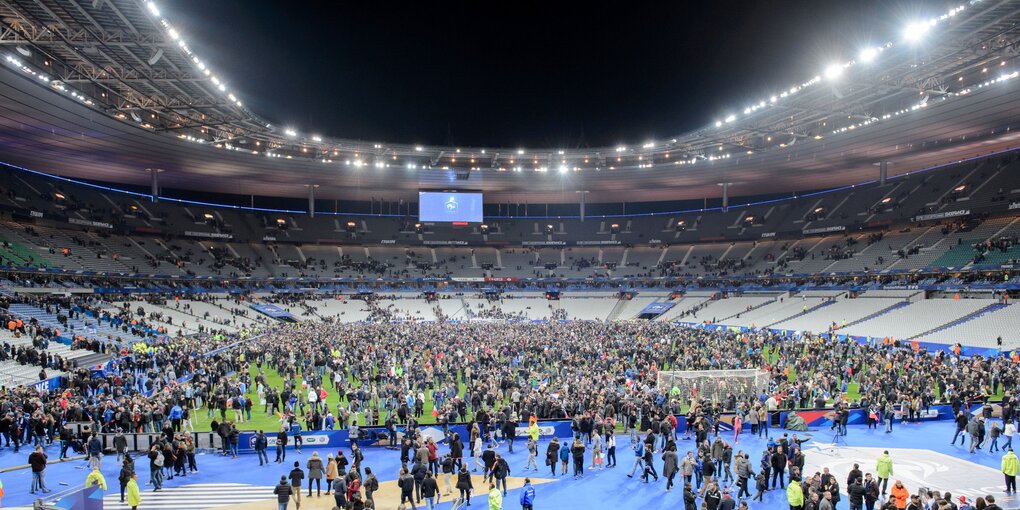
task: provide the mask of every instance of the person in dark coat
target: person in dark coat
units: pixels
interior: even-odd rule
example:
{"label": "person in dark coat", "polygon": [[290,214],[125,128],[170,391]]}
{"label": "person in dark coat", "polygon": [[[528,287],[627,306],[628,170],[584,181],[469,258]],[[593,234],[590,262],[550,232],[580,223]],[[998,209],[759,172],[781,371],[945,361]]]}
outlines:
{"label": "person in dark coat", "polygon": [[777,447],[776,452],[771,456],[772,479],[772,489],[777,489],[777,481],[780,488],[785,488],[785,477],[784,477],[788,459],[787,458],[782,447]]}
{"label": "person in dark coat", "polygon": [[667,480],[666,491],[670,492],[673,486],[673,480],[678,471],[678,467],[679,461],[678,456],[675,450],[675,443],[671,442],[663,453],[662,458],[664,463],[663,468],[663,475]]}
{"label": "person in dark coat", "polygon": [[847,486],[847,491],[851,510],[862,510],[866,494],[866,490],[859,477],[854,477]]}
{"label": "person in dark coat", "polygon": [[[288,482],[286,476],[281,476],[280,482],[278,484],[274,489],[274,494],[277,495],[279,508],[282,510],[286,509],[293,491],[291,486]],[[300,492],[300,487],[297,491]]]}
{"label": "person in dark coat", "polygon": [[708,489],[706,491],[704,497],[704,502],[708,510],[718,510],[722,498],[717,482],[713,482],[707,485]]}
{"label": "person in dark coat", "polygon": [[864,484],[865,492],[864,501],[866,510],[874,510],[875,504],[879,497],[879,485],[877,481],[873,479],[871,473],[866,473]]}
{"label": "person in dark coat", "polygon": [[468,505],[470,505],[470,498],[473,487],[470,473],[467,471],[466,466],[461,466],[460,470],[458,473],[456,487],[459,491],[460,494],[459,501],[464,501]]}
{"label": "person in dark coat", "polygon": [[693,492],[692,487],[690,482],[686,482],[684,486],[683,495],[684,506],[684,510],[696,510],[696,503],[697,495]]}
{"label": "person in dark coat", "polygon": [[513,449],[514,441],[516,437],[516,433],[517,423],[513,422],[508,419],[503,424],[502,428],[502,432],[508,443],[509,453],[513,453]]}
{"label": "person in dark coat", "polygon": [[464,446],[460,439],[460,434],[454,433],[450,442],[450,455],[453,459],[458,469],[463,466],[462,465],[463,450]]}
{"label": "person in dark coat", "polygon": [[397,484],[400,490],[400,506],[403,506],[405,502],[409,504],[412,510],[416,508],[415,504],[414,495],[415,482],[413,476],[408,472],[407,468],[401,468]]}
{"label": "person in dark coat", "polygon": [[427,466],[419,460],[419,461],[415,463],[411,470],[411,474],[414,481],[416,502],[420,503],[422,496],[422,485],[426,477],[429,472]]}
{"label": "person in dark coat", "polygon": [[553,437],[547,448],[546,457],[546,464],[550,467],[552,476],[556,477],[556,470],[557,462],[560,446],[558,439],[559,438]]}
{"label": "person in dark coat", "polygon": [[438,503],[440,496],[438,483],[432,475],[430,471],[426,470],[426,476],[421,485],[421,496],[427,501],[429,509]]}
{"label": "person in dark coat", "polygon": [[118,479],[120,486],[120,501],[125,502],[125,491],[128,484],[135,472],[134,462],[129,455],[125,455],[123,461],[122,467],[119,474]]}

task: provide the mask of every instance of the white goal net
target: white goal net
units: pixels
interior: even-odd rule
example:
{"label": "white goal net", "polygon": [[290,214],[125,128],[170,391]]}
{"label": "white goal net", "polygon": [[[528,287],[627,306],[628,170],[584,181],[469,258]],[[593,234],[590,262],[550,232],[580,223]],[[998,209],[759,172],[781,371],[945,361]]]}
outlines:
{"label": "white goal net", "polygon": [[751,396],[755,396],[768,387],[770,377],[767,371],[756,369],[731,369],[725,370],[660,371],[657,376],[657,388],[662,392],[668,392],[670,397],[686,402],[696,399],[707,399],[714,402],[721,402],[730,394],[734,395],[738,400]]}

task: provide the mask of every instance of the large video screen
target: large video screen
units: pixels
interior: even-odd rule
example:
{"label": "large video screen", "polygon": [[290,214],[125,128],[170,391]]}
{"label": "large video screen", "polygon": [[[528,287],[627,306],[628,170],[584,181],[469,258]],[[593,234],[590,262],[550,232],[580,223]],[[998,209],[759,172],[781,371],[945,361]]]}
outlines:
{"label": "large video screen", "polygon": [[419,196],[419,222],[464,222],[481,223],[483,219],[483,193],[457,192],[432,192],[420,191]]}

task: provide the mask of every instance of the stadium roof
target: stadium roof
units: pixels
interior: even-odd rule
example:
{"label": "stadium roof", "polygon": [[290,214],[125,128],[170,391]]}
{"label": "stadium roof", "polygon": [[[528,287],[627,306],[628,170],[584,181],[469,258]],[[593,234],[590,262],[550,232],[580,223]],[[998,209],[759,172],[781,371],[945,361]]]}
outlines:
{"label": "stadium roof", "polygon": [[162,186],[232,193],[302,197],[307,184],[319,185],[319,198],[407,198],[420,188],[484,189],[490,202],[569,202],[577,200],[576,191],[589,190],[588,201],[640,201],[719,197],[719,183],[731,182],[731,197],[834,187],[876,179],[878,161],[890,161],[890,176],[1016,146],[1015,122],[1020,116],[1019,79],[1020,11],[1011,1],[966,1],[937,18],[911,23],[901,38],[868,48],[753,104],[740,104],[703,129],[636,146],[575,149],[420,146],[329,138],[274,124],[243,105],[243,90],[228,86],[229,77],[220,77],[187,45],[187,35],[175,30],[172,12],[162,12],[157,4],[135,0],[0,0],[0,161],[67,176],[143,185],[149,182],[148,168],[160,168]]}

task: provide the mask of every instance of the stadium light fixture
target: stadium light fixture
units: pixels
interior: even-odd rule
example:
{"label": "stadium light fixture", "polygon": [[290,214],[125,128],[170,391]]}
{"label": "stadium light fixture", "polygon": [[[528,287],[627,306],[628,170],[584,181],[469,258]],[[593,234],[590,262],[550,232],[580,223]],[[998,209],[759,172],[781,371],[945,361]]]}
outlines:
{"label": "stadium light fixture", "polygon": [[313,135],[312,138],[313,141],[318,142],[322,142],[322,140],[321,136],[315,135]]}
{"label": "stadium light fixture", "polygon": [[867,47],[860,52],[859,57],[859,61],[863,63],[867,63],[873,61],[877,56],[881,49],[874,47]]}
{"label": "stadium light fixture", "polygon": [[936,22],[935,20],[930,20],[928,21],[918,21],[909,23],[904,30],[903,35],[906,40],[910,42],[917,42],[933,27]]}
{"label": "stadium light fixture", "polygon": [[736,115],[732,114],[728,116],[723,120],[727,123],[730,123],[736,120]]}
{"label": "stadium light fixture", "polygon": [[568,168],[566,165],[563,165],[559,166],[559,172],[562,174],[564,174],[568,172]]}
{"label": "stadium light fixture", "polygon": [[284,132],[287,136],[292,137],[292,138],[297,136],[297,132],[293,129],[291,128],[287,128]]}
{"label": "stadium light fixture", "polygon": [[150,1],[148,2],[147,3],[147,7],[149,11],[153,16],[160,17],[160,12],[154,2]]}
{"label": "stadium light fixture", "polygon": [[844,70],[843,65],[837,64],[832,64],[825,68],[824,74],[827,79],[831,80],[835,80],[839,78],[842,74]]}

